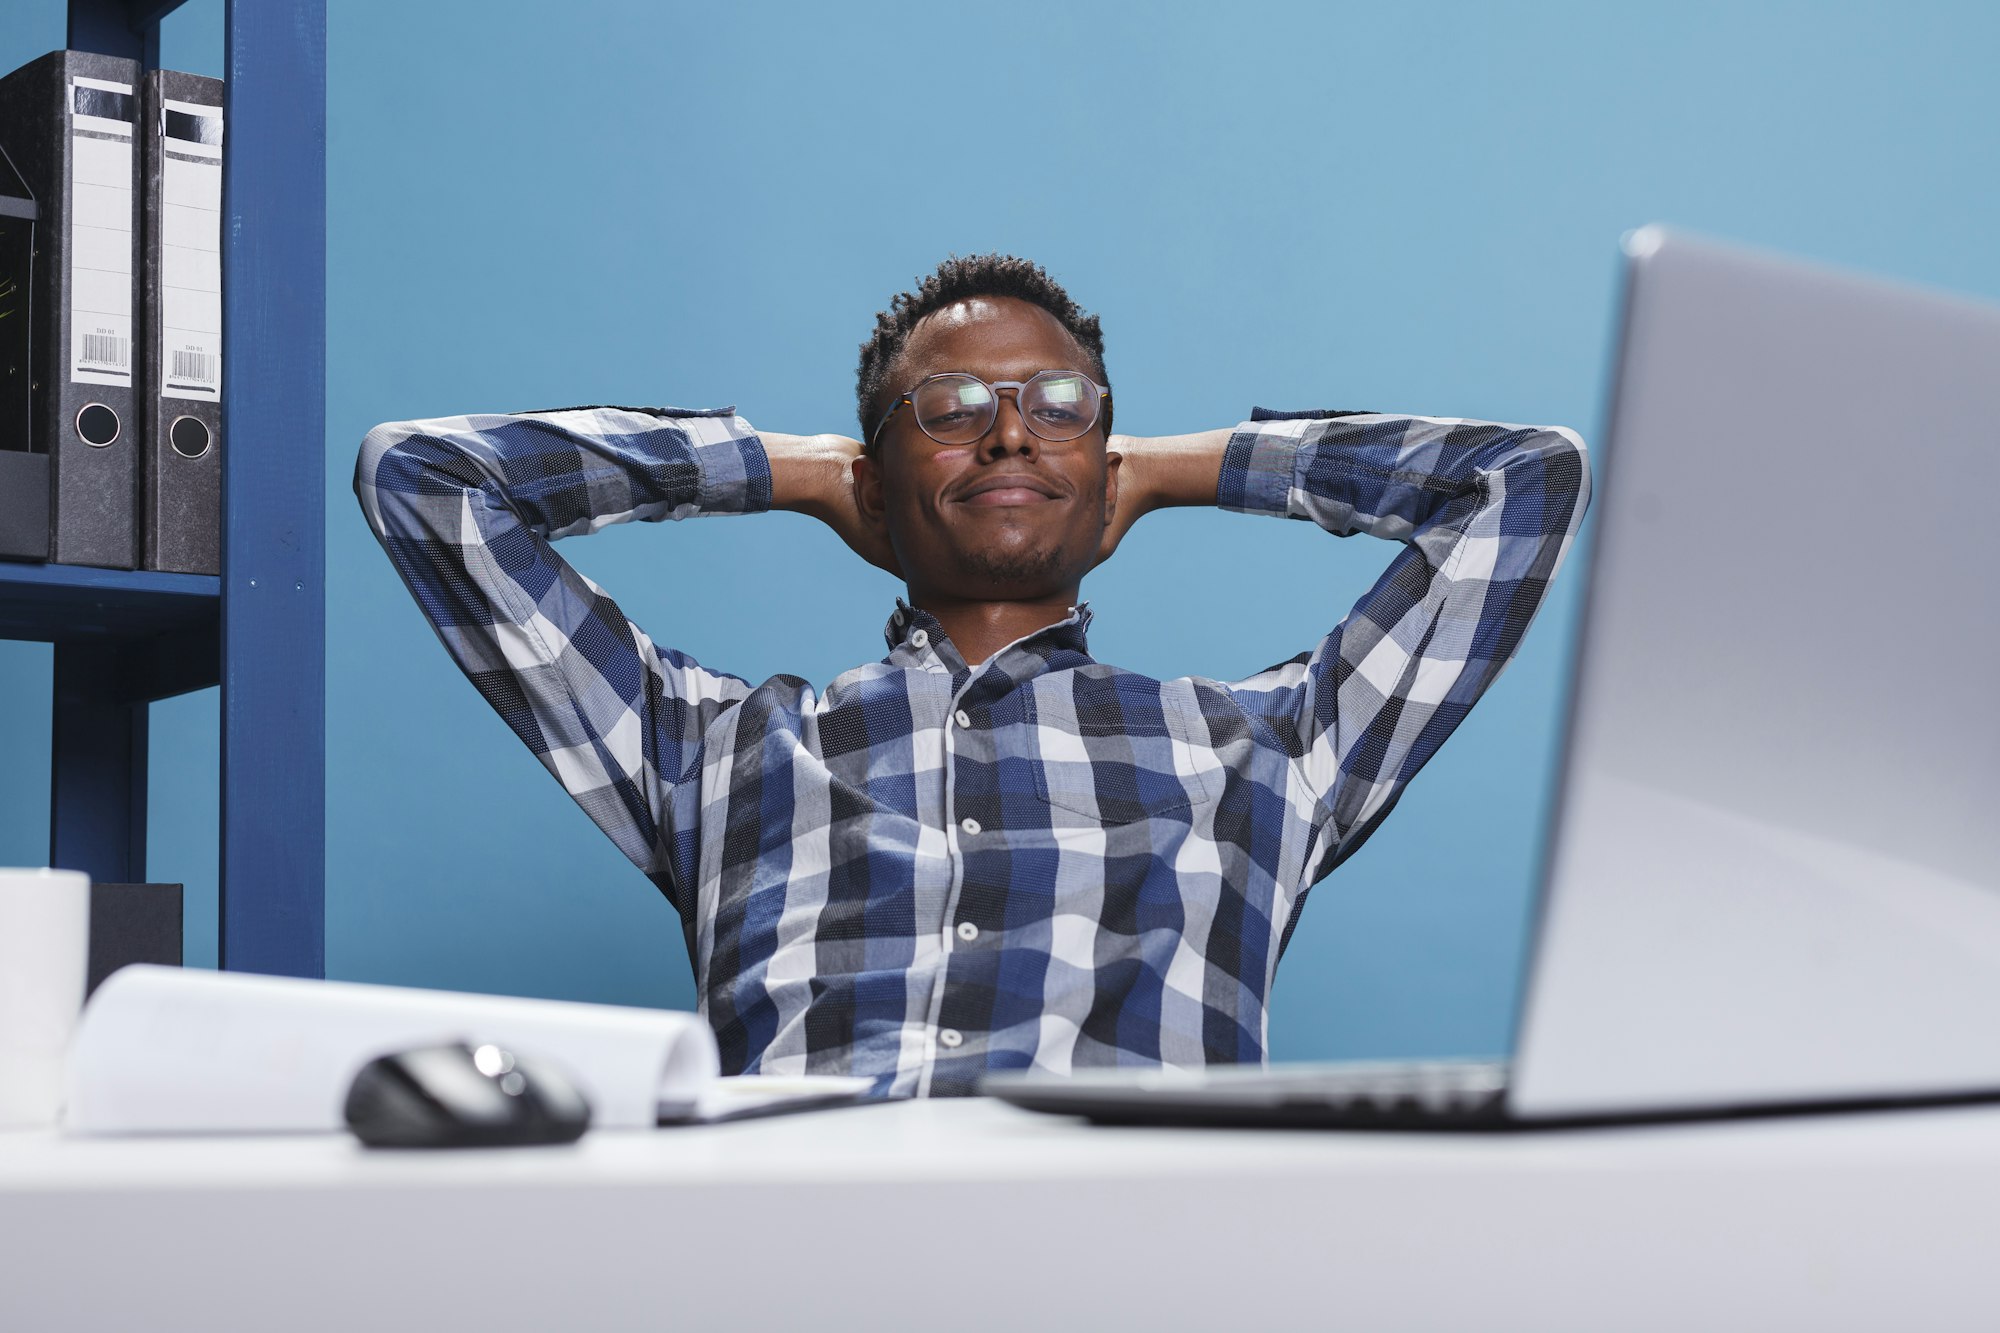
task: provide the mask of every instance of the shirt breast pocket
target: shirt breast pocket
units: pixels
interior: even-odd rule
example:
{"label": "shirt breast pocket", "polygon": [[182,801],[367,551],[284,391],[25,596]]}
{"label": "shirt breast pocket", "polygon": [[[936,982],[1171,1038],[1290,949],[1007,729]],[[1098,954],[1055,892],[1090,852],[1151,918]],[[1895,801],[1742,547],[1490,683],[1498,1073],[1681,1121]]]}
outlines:
{"label": "shirt breast pocket", "polygon": [[1076,818],[1057,817],[1057,825],[1124,825],[1159,819],[1189,822],[1195,810],[1215,796],[1215,780],[1190,685],[1180,698],[1175,685],[1106,670],[1103,674],[1075,672],[1067,690],[1060,681],[1047,681],[1036,691],[1034,729],[1038,753],[1033,768],[1037,795],[1053,809]]}

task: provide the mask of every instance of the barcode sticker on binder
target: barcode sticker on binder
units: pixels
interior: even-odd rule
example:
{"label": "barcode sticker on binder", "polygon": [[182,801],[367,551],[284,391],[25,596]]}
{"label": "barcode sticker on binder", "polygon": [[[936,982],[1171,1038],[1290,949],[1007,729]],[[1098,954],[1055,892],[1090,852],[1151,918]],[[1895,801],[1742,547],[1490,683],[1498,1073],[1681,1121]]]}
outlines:
{"label": "barcode sticker on binder", "polygon": [[71,79],[72,122],[68,250],[71,324],[70,377],[72,382],[129,387],[133,384],[131,345],[133,314],[133,159],[132,124],[116,117],[129,115],[134,91],[130,85],[80,77]]}
{"label": "barcode sticker on binder", "polygon": [[113,333],[85,333],[81,334],[82,347],[79,356],[79,363],[88,367],[114,372],[129,370],[129,338]]}
{"label": "barcode sticker on binder", "polygon": [[215,379],[214,368],[215,358],[205,351],[197,350],[174,349],[171,359],[170,377],[177,381],[212,385]]}
{"label": "barcode sticker on binder", "polygon": [[159,271],[161,276],[160,351],[165,373],[159,391],[163,397],[219,402],[222,355],[221,318],[221,108],[167,100],[162,120],[163,147]]}

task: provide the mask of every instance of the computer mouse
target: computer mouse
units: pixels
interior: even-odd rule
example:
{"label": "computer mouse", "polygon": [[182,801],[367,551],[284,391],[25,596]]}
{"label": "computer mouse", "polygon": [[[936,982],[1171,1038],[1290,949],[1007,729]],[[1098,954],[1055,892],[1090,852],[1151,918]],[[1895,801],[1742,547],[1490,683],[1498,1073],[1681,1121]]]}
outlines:
{"label": "computer mouse", "polygon": [[546,1062],[530,1059],[495,1045],[454,1043],[390,1053],[369,1062],[354,1077],[343,1109],[347,1125],[367,1145],[385,1147],[477,1147],[560,1144],[576,1141],[590,1125],[590,1104],[570,1079]]}

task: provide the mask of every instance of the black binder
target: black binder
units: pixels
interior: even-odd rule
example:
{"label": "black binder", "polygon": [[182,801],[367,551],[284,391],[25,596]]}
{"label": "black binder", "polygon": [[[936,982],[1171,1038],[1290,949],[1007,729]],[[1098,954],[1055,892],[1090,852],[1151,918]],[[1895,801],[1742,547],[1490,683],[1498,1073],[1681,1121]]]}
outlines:
{"label": "black binder", "polygon": [[179,884],[128,884],[92,883],[90,896],[87,956],[87,995],[118,968],[135,963],[181,966],[183,962],[183,886]]}
{"label": "black binder", "polygon": [[0,79],[0,131],[7,137],[7,151],[39,206],[31,297],[36,323],[31,361],[32,450],[49,459],[51,558],[60,562],[129,569],[136,567],[140,433],[133,336],[139,229],[136,151],[139,67],[134,61],[75,51],[49,53]]}
{"label": "black binder", "polygon": [[142,468],[144,568],[202,574],[220,574],[221,419],[221,184],[223,141],[223,85],[218,79],[161,69],[146,73],[141,123],[142,178],[145,183],[142,278],[146,409]]}
{"label": "black binder", "polygon": [[0,558],[45,561],[48,557],[47,455],[33,452],[31,374],[35,308],[32,302],[37,203],[6,152],[5,135],[0,133]]}

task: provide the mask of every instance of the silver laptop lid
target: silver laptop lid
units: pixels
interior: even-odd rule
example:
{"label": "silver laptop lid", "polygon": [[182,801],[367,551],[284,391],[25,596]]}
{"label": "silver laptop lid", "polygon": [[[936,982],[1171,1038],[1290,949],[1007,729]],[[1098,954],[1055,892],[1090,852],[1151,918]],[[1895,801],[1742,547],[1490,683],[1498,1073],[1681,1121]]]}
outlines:
{"label": "silver laptop lid", "polygon": [[2000,1090],[2000,328],[2000,310],[1650,228],[1628,237],[1629,284],[1611,427],[1599,460],[1595,552],[1511,1106],[1530,1117]]}

